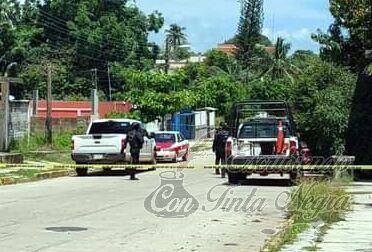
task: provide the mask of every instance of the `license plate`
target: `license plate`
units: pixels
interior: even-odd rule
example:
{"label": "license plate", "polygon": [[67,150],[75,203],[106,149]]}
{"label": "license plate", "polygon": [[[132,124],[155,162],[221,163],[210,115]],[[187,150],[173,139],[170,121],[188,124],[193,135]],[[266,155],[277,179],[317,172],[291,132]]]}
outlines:
{"label": "license plate", "polygon": [[103,155],[93,155],[93,159],[103,159]]}

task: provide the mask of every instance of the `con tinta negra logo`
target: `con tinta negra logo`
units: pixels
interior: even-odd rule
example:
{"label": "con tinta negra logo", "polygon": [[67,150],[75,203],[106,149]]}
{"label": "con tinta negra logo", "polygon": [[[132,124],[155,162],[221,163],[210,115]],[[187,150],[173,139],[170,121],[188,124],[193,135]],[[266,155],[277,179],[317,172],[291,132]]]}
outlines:
{"label": "con tinta negra logo", "polygon": [[174,171],[169,172],[164,172],[160,174],[161,179],[161,183],[159,187],[152,193],[147,197],[144,203],[145,209],[159,217],[170,218],[180,218],[187,217],[195,212],[199,207],[199,202],[189,193],[185,189],[183,185],[183,179],[184,175],[182,173],[178,173]]}

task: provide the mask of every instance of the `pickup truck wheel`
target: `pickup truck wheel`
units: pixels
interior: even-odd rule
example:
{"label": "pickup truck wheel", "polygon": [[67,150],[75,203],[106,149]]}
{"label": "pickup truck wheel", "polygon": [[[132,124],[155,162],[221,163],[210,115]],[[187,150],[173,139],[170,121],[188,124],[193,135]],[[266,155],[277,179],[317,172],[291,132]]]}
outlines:
{"label": "pickup truck wheel", "polygon": [[231,184],[235,185],[239,184],[240,181],[245,179],[245,174],[240,172],[228,172],[228,182]]}
{"label": "pickup truck wheel", "polygon": [[78,176],[86,176],[88,172],[88,169],[86,168],[76,168],[76,172]]}

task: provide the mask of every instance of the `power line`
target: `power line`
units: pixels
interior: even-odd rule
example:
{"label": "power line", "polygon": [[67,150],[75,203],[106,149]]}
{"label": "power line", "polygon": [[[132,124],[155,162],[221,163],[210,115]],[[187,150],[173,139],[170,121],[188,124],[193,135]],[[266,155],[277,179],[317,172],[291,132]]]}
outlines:
{"label": "power line", "polygon": [[[73,53],[77,55],[75,56],[79,56],[89,59],[99,62],[105,63],[106,61],[95,58],[96,57],[88,56],[88,55],[76,52]],[[61,50],[59,49],[62,49],[58,46],[53,44],[50,44],[44,41],[34,38],[30,39],[36,41],[37,41],[37,42],[45,44],[55,49]],[[59,54],[63,54],[62,52]],[[66,42],[65,40],[64,42]]]}
{"label": "power line", "polygon": [[41,16],[42,15],[53,22],[48,23],[46,22],[41,22],[37,20],[36,20],[39,24],[44,25],[49,28],[64,34],[74,37],[79,40],[81,40],[93,45],[100,47],[104,46],[108,47],[112,47],[114,50],[125,52],[119,47],[123,47],[122,41],[112,39],[111,42],[104,41],[103,40],[104,44],[101,44],[96,42],[88,41],[86,37],[72,33],[72,31],[60,26],[66,26],[66,21],[61,21],[55,20],[55,17],[46,16],[46,15],[40,12]]}
{"label": "power line", "polygon": [[[49,13],[42,10],[39,10],[39,14],[40,14],[44,17],[45,17],[50,20],[54,22],[63,26],[67,26],[66,25],[68,21],[55,16],[51,16]],[[112,38],[109,42],[103,41],[106,43],[111,43],[119,46],[123,46],[122,41]],[[70,33],[71,31],[63,27],[58,27]],[[75,34],[74,34],[76,36],[80,36]],[[81,34],[80,37],[82,37]]]}

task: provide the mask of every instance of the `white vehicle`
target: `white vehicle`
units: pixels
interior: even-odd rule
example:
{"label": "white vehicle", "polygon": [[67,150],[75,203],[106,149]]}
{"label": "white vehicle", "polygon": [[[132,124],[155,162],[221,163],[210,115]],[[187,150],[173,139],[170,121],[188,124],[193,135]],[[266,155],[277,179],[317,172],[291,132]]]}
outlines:
{"label": "white vehicle", "polygon": [[155,143],[156,141],[156,156],[157,160],[166,161],[171,161],[175,163],[182,157],[182,161],[187,161],[189,154],[189,144],[188,140],[184,137],[182,133],[173,131],[160,131],[154,133]]}
{"label": "white vehicle", "polygon": [[[290,164],[299,161],[300,149],[299,142],[289,108],[285,102],[277,101],[254,101],[235,104],[234,109],[233,121],[231,125],[232,133],[226,144],[226,149],[227,163],[233,165],[257,165],[261,164],[270,165],[277,165]],[[228,176],[230,184],[236,184],[241,180],[245,179],[246,176],[252,173],[248,171],[228,171]],[[291,179],[297,178],[297,172],[290,172]],[[282,173],[278,165],[279,169],[271,171],[270,173]],[[268,175],[268,171],[263,171],[259,175]]]}
{"label": "white vehicle", "polygon": [[[72,137],[72,142],[71,146],[72,150],[71,157],[78,164],[112,164],[130,161],[130,148],[126,141],[128,131],[129,131],[134,123],[140,123],[142,131],[146,132],[143,123],[139,121],[127,119],[105,119],[103,120],[96,120],[90,123],[90,124],[85,135],[76,135]],[[140,162],[150,162],[154,164],[156,163],[155,152],[155,140],[144,136],[144,143],[140,153]],[[87,174],[87,169],[83,168],[77,168],[76,171],[79,176],[83,176]]]}

